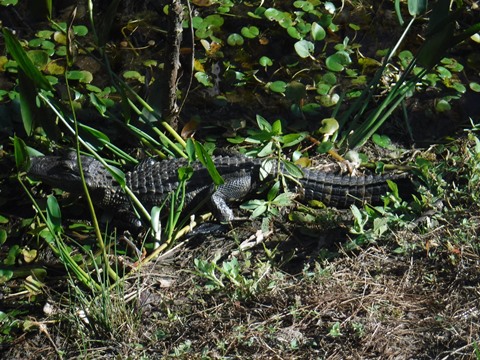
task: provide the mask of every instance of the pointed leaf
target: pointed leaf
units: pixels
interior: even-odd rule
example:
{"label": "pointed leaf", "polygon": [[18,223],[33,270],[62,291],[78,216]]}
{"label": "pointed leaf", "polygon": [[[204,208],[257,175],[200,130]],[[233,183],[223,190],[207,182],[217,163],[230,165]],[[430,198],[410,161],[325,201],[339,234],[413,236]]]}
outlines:
{"label": "pointed leaf", "polygon": [[27,149],[26,145],[23,140],[15,136],[14,139],[14,150],[16,166],[19,171],[26,171],[29,169],[30,165],[30,160]]}
{"label": "pointed leaf", "polygon": [[275,198],[278,194],[280,190],[280,182],[278,181],[276,181],[269,191],[267,195],[267,200],[270,201],[274,200]]}
{"label": "pointed leaf", "polygon": [[47,221],[52,229],[57,233],[61,231],[61,211],[58,203],[56,199],[53,195],[50,195],[47,199]]}
{"label": "pointed leaf", "polygon": [[272,127],[271,125],[266,119],[259,115],[257,115],[256,118],[257,124],[260,130],[268,132],[270,132],[272,131]]}
{"label": "pointed leaf", "polygon": [[18,67],[24,72],[27,77],[33,81],[36,87],[46,90],[53,90],[51,85],[47,78],[35,67],[25,51],[22,47],[20,43],[16,38],[11,32],[11,31],[4,27],[2,30],[4,36],[6,49],[11,54],[13,58],[17,63]]}
{"label": "pointed leaf", "polygon": [[195,148],[197,157],[200,162],[205,166],[215,185],[220,185],[224,183],[224,181],[215,166],[210,155],[209,155],[201,144],[197,142],[195,142]]}
{"label": "pointed leaf", "polygon": [[25,75],[24,71],[20,68],[18,71],[19,93],[19,99],[23,125],[27,135],[31,135],[36,125],[35,124],[36,115],[38,114],[38,109],[36,101],[37,92],[34,81],[32,81],[29,77]]}
{"label": "pointed leaf", "polygon": [[303,177],[303,173],[301,169],[293,163],[288,161],[282,161],[282,164],[289,174],[293,176],[294,177],[299,178]]}

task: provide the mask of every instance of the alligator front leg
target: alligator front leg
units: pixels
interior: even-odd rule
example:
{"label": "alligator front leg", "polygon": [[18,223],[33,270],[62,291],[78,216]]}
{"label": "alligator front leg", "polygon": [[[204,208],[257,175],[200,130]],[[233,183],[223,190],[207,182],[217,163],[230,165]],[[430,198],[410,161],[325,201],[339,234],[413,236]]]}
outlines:
{"label": "alligator front leg", "polygon": [[219,221],[224,222],[230,222],[235,218],[232,210],[228,204],[230,202],[240,201],[246,197],[250,192],[252,188],[252,176],[246,174],[241,176],[226,178],[224,184],[218,186],[212,194],[211,197],[211,203],[213,207],[213,210]]}

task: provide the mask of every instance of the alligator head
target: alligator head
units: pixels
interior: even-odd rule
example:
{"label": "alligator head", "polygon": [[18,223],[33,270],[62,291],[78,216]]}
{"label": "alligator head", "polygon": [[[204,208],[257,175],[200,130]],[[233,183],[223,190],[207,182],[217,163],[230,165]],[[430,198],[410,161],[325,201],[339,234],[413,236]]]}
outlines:
{"label": "alligator head", "polygon": [[[82,182],[76,154],[75,152],[69,152],[63,156],[53,156],[35,157],[31,158],[31,164],[30,168],[27,172],[29,176],[53,187],[59,188],[68,192],[79,194],[83,192]],[[118,186],[118,184],[111,175],[100,162],[91,157],[81,156],[81,160],[85,181],[89,190],[93,192]]]}

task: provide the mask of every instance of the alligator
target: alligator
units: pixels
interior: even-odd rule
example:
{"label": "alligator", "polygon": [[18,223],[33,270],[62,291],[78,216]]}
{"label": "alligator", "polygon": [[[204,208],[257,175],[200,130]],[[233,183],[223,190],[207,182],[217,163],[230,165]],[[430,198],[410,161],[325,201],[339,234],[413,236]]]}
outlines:
{"label": "alligator", "polygon": [[[185,187],[185,210],[190,210],[206,200],[219,222],[228,222],[236,219],[229,204],[241,201],[261,187],[266,180],[262,180],[261,171],[265,170],[262,159],[250,158],[240,155],[233,156],[213,156],[212,160],[217,170],[224,180],[223,184],[215,186],[206,168],[198,160],[189,164],[186,159],[157,160],[147,159],[125,174],[126,184],[149,212],[153,206],[160,206],[179,185],[178,170],[182,167],[191,166],[193,172]],[[406,174],[396,174],[357,176],[341,175],[308,168],[301,168],[304,177],[296,179],[294,192],[304,201],[318,200],[329,206],[340,208],[347,208],[352,204],[364,202],[374,204],[381,202],[381,198],[389,189],[387,180],[397,180],[406,178]],[[81,160],[84,177],[94,205],[131,219],[134,214],[130,199],[108,170],[96,159],[82,155]],[[28,175],[50,186],[75,194],[83,194],[83,189],[75,151],[61,156],[32,157]],[[273,177],[280,171],[287,173],[282,167],[272,166],[268,176]],[[137,218],[131,223],[135,226],[141,226],[141,222]]]}

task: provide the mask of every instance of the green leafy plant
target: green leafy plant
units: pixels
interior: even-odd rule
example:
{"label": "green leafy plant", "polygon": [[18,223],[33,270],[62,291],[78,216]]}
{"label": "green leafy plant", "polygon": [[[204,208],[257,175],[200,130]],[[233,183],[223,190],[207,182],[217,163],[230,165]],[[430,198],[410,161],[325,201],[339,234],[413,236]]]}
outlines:
{"label": "green leafy plant", "polygon": [[[223,261],[221,265],[218,264],[218,256],[210,261],[199,259],[194,260],[196,274],[207,280],[205,287],[210,291],[223,291],[230,295],[233,300],[245,300],[257,295],[268,288],[268,284],[266,278],[270,271],[270,267],[268,263],[259,264],[257,268],[252,271],[250,260],[239,261],[237,257],[233,257],[231,260]],[[250,275],[243,274],[243,271],[249,271]]]}
{"label": "green leafy plant", "polygon": [[[413,17],[400,39],[387,56],[382,66],[370,82],[368,86],[350,107],[348,111],[342,114],[339,119],[340,128],[346,127],[343,131],[343,135],[339,142],[340,145],[347,145],[352,148],[359,147],[367,141],[389,117],[396,108],[401,104],[405,97],[413,91],[415,87],[442,58],[447,50],[480,30],[480,22],[454,36],[454,28],[453,24],[461,9],[450,13],[448,1],[441,0],[435,4],[429,24],[429,35],[419,53],[409,63],[401,77],[389,91],[387,96],[378,107],[371,111],[367,105],[371,100],[375,91],[379,86],[380,80],[390,60],[419,13],[424,7],[419,5],[411,7]],[[448,73],[440,68],[444,78]],[[422,69],[414,70],[418,63]],[[363,115],[368,113],[367,117],[363,119]]]}

